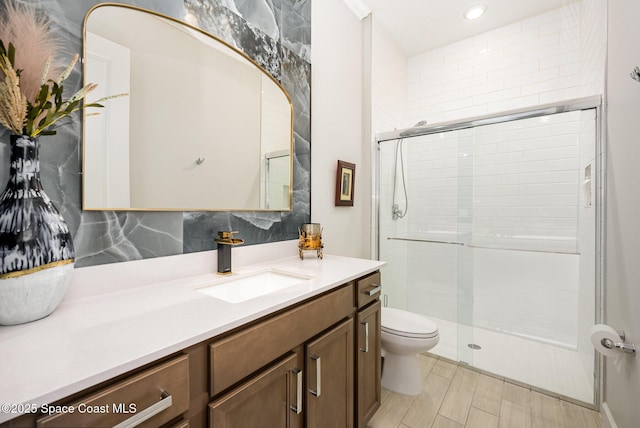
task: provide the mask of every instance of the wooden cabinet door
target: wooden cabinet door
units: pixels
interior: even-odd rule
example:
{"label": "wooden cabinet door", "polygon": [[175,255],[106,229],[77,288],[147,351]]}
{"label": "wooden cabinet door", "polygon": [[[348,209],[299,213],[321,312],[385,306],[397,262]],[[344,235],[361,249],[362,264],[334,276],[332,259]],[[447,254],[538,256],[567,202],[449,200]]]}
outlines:
{"label": "wooden cabinet door", "polygon": [[352,428],[354,419],[353,412],[353,390],[354,380],[353,363],[354,359],[353,348],[354,344],[353,333],[353,319],[348,319],[321,336],[307,344],[305,353],[306,365],[306,386],[307,390],[306,421],[307,428]]}
{"label": "wooden cabinet door", "polygon": [[286,357],[228,393],[215,400],[209,404],[209,426],[213,428],[249,428],[253,427],[278,428],[298,427],[302,426],[302,373],[297,366],[298,361],[297,354],[292,352]]}
{"label": "wooden cabinet door", "polygon": [[379,300],[376,303],[357,313],[356,320],[356,381],[357,385],[356,396],[357,403],[356,408],[357,426],[363,428],[379,407],[381,403],[381,347],[380,338],[381,316],[381,304]]}

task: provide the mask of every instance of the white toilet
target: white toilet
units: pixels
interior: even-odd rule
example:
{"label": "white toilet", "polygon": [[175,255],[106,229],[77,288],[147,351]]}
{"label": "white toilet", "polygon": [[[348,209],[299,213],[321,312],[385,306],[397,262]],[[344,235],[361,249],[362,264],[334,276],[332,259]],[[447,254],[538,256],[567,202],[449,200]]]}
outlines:
{"label": "white toilet", "polygon": [[422,391],[423,381],[418,359],[418,353],[425,352],[436,346],[439,341],[438,325],[421,315],[400,309],[383,307],[381,315],[381,345],[384,352],[384,363],[382,375],[382,388],[407,395],[417,395]]}

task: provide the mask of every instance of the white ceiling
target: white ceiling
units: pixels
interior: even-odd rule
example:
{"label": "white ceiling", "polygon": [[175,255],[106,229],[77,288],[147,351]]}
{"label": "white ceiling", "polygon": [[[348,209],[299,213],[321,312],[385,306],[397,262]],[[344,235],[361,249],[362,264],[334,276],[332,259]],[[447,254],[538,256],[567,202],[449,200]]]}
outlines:
{"label": "white ceiling", "polygon": [[[409,57],[512,23],[562,6],[576,0],[354,0],[350,0],[372,11],[374,17],[398,44]],[[467,8],[477,4],[484,4],[487,8],[485,14],[476,21],[466,21],[462,15]]]}

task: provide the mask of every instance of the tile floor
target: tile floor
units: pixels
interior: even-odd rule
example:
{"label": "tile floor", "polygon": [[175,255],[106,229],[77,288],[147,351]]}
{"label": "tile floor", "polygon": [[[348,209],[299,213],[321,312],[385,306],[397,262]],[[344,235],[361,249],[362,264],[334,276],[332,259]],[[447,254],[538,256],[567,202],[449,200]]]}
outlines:
{"label": "tile floor", "polygon": [[408,396],[383,390],[382,404],[366,428],[603,428],[599,413],[580,406],[539,393],[469,369],[432,355],[419,355],[425,384],[423,392],[415,397]]}
{"label": "tile floor", "polygon": [[[587,403],[593,403],[594,398],[593,365],[586,367],[577,351],[512,335],[475,327],[460,327],[457,323],[430,317],[438,326],[440,333],[440,343],[429,353],[455,361],[462,360],[476,368],[527,384]],[[465,346],[468,341],[480,345],[482,349],[473,351]],[[594,361],[593,349],[590,349],[590,361]]]}

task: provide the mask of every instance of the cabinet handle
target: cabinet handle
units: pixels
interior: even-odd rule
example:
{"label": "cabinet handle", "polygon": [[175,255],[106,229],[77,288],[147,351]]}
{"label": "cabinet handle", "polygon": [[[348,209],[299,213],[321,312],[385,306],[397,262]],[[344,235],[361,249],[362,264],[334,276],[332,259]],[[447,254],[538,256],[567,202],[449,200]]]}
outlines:
{"label": "cabinet handle", "polygon": [[361,322],[360,324],[364,326],[365,330],[365,347],[360,349],[361,352],[368,353],[369,351],[369,322]]}
{"label": "cabinet handle", "polygon": [[380,293],[382,286],[377,284],[373,284],[373,288],[370,289],[365,291],[365,295],[370,296]]}
{"label": "cabinet handle", "polygon": [[137,426],[161,412],[171,407],[172,403],[172,396],[168,393],[166,391],[162,391],[161,396],[161,400],[142,411],[120,423],[114,426],[113,428],[132,428]]}
{"label": "cabinet handle", "polygon": [[320,397],[321,393],[321,357],[315,355],[310,358],[316,363],[316,390],[310,389],[311,394],[312,394],[317,397]]}
{"label": "cabinet handle", "polygon": [[302,393],[303,373],[301,369],[296,368],[292,371],[296,374],[296,404],[295,406],[290,406],[290,409],[299,415],[302,411],[302,398],[303,400]]}

